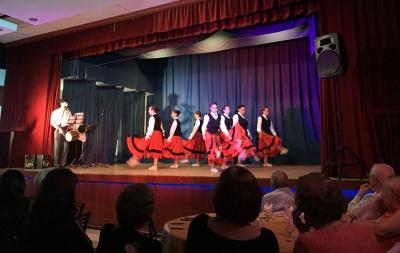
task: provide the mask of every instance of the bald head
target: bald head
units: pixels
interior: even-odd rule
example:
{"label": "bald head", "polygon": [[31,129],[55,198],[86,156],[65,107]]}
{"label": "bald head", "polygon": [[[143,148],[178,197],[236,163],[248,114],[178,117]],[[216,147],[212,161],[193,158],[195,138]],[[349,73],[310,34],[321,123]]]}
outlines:
{"label": "bald head", "polygon": [[372,188],[377,192],[381,191],[382,187],[384,183],[388,178],[392,177],[396,174],[395,173],[394,169],[390,165],[382,163],[378,163],[373,165],[370,171],[370,183]]}
{"label": "bald head", "polygon": [[271,184],[272,188],[276,189],[279,188],[283,187],[287,187],[289,186],[289,182],[288,177],[286,173],[281,171],[276,171],[272,173],[271,180]]}

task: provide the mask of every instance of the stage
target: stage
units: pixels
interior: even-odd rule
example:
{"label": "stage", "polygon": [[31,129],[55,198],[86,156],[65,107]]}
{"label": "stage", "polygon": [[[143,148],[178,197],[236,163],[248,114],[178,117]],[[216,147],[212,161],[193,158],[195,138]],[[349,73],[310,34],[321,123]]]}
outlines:
{"label": "stage", "polygon": [[[180,168],[176,169],[169,168],[169,164],[159,164],[158,171],[150,171],[146,169],[152,164],[141,164],[132,169],[127,164],[113,164],[106,167],[96,166],[87,168],[75,167],[70,168],[79,176],[79,184],[77,190],[77,200],[85,203],[85,210],[91,211],[90,225],[96,227],[108,223],[116,223],[115,204],[118,195],[127,184],[140,182],[149,184],[154,190],[156,200],[154,219],[157,229],[161,229],[164,223],[174,218],[204,212],[213,212],[212,197],[212,191],[220,173],[211,173],[209,167],[205,164],[199,167],[193,167],[189,164],[180,164]],[[270,178],[272,173],[278,170],[286,172],[289,177],[291,186],[295,187],[300,176],[313,172],[320,172],[322,168],[318,165],[278,165],[265,168],[258,165],[248,165],[247,168],[253,172],[264,192],[270,191]],[[39,170],[33,169],[21,169],[27,179],[27,196],[34,196],[33,178]],[[358,180],[340,180],[337,185],[342,189],[354,191],[362,183]]]}

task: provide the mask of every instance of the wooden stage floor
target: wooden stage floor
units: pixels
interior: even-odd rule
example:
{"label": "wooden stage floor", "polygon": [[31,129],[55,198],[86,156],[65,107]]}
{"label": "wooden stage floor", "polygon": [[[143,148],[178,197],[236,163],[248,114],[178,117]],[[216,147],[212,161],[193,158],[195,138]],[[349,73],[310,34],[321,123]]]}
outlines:
{"label": "wooden stage floor", "polygon": [[[81,182],[110,182],[126,184],[136,182],[163,184],[215,184],[218,178],[221,173],[212,173],[209,167],[205,164],[199,167],[192,167],[191,164],[180,164],[178,169],[169,168],[169,164],[160,163],[158,171],[150,171],[146,169],[152,164],[144,163],[132,168],[125,164],[101,165],[89,167],[71,167],[72,171],[77,174]],[[259,165],[248,165],[246,166],[255,176],[259,182],[260,186],[270,186],[270,180],[271,176],[274,171],[283,171],[288,175],[291,186],[296,186],[298,178],[303,175],[313,172],[321,172],[321,165],[275,165],[271,167],[263,167]],[[348,179],[338,181],[338,186],[343,189],[356,189],[360,184],[360,180]],[[26,176],[34,177],[39,170],[35,169],[21,169]]]}
{"label": "wooden stage floor", "polygon": [[[136,167],[132,168],[125,164],[115,164],[113,165],[107,165],[107,167],[99,167],[101,166],[87,168],[77,167],[71,169],[77,174],[104,175],[123,175],[158,176],[185,177],[201,177],[218,178],[221,173],[212,173],[209,166],[205,165],[198,167],[192,167],[191,164],[180,164],[178,169],[169,168],[169,164],[160,164],[158,171],[150,171],[146,169],[152,164],[141,164]],[[301,176],[313,172],[321,172],[321,166],[317,165],[301,165],[297,166],[289,165],[279,165],[265,168],[263,167],[252,165],[248,165],[247,168],[259,179],[269,179],[274,171],[283,171],[287,173],[290,179],[296,179]]]}
{"label": "wooden stage floor", "polygon": [[[191,164],[180,164],[178,169],[169,168],[169,164],[159,164],[158,171],[150,171],[146,169],[152,164],[140,164],[132,169],[126,164],[114,164],[104,166],[100,165],[86,168],[82,167],[71,167],[71,170],[78,175],[80,181],[101,181],[127,183],[132,182],[159,183],[194,184],[215,184],[218,178],[221,173],[212,173],[208,165],[203,165],[199,167],[192,167]],[[254,165],[245,166],[251,171],[259,181],[261,186],[268,186],[272,173],[279,170],[287,173],[290,180],[291,184],[295,185],[300,176],[313,172],[320,172],[322,168],[318,165],[278,165],[266,168]],[[36,169],[21,169],[26,176],[35,176],[40,170]]]}

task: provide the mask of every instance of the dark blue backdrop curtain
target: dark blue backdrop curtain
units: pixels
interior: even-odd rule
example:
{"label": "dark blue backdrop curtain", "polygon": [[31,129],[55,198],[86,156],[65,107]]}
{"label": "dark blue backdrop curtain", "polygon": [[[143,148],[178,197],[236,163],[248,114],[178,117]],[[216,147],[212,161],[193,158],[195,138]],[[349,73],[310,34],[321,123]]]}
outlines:
{"label": "dark blue backdrop curtain", "polygon": [[128,160],[131,155],[127,147],[126,142],[126,137],[136,135],[143,135],[144,131],[145,111],[145,92],[139,91],[137,92],[134,91],[130,92],[123,92],[123,102],[122,117],[121,121],[119,134],[118,139],[118,147],[117,160],[121,162]]}
{"label": "dark blue backdrop curtain", "polygon": [[[114,87],[96,87],[95,81],[77,80],[64,80],[63,97],[69,99],[70,103],[71,112],[85,112],[85,124],[96,125],[96,133],[88,134],[84,149],[83,164],[92,164],[96,162],[96,148],[97,146],[97,162],[102,163],[113,163],[115,154],[119,128],[122,116],[123,96],[123,89]],[[98,145],[96,146],[96,134],[98,134]],[[104,112],[102,117],[102,112]]]}
{"label": "dark blue backdrop curtain", "polygon": [[248,118],[251,131],[255,137],[256,120],[261,108],[267,105],[270,109],[270,116],[278,133],[282,138],[284,143],[290,150],[286,162],[301,164],[320,164],[320,122],[319,83],[316,73],[314,59],[310,54],[308,38],[272,44],[252,47],[233,49],[215,53],[172,57],[158,62],[165,66],[162,75],[162,81],[156,89],[156,104],[162,108],[162,116],[167,129],[171,121],[169,115],[171,109],[176,108],[182,111],[181,119],[184,135],[188,135],[193,123],[193,112],[199,110],[204,113],[208,112],[209,102],[216,101],[221,108],[226,103],[234,109],[240,104],[246,105]]}
{"label": "dark blue backdrop curtain", "polygon": [[100,87],[102,86],[96,88],[96,95],[97,111],[99,116],[98,119],[97,129],[99,138],[98,143],[97,149],[98,155],[98,163],[113,163],[116,151],[116,146],[118,137],[118,133],[122,116],[123,100],[123,88],[111,87]]}
{"label": "dark blue backdrop curtain", "polygon": [[[80,112],[84,112],[85,116],[85,124],[95,125],[96,113],[97,112],[96,105],[96,90],[95,81],[79,80],[72,80],[64,79],[63,91],[62,92],[62,97],[68,99],[70,108],[72,113]],[[94,161],[94,157],[91,153],[94,149],[94,140],[92,134],[88,134],[84,149],[83,164],[90,164]],[[79,147],[75,146],[70,146],[70,152],[74,152]],[[72,154],[72,159],[76,158],[76,154]],[[72,162],[70,158],[68,162]]]}
{"label": "dark blue backdrop curtain", "polygon": [[93,124],[95,117],[95,103],[96,105],[95,98],[95,94],[96,90],[95,81],[79,80],[72,80],[64,79],[64,83],[62,97],[69,100],[69,106],[72,113],[81,112],[85,112],[85,123],[89,124]]}

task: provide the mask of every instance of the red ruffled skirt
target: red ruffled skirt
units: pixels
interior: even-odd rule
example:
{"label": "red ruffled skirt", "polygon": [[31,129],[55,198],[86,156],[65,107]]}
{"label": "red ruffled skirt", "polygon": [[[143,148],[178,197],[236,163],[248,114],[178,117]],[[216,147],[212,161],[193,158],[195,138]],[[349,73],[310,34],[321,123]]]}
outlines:
{"label": "red ruffled skirt", "polygon": [[167,142],[165,139],[165,144],[163,152],[163,156],[166,158],[168,158],[178,160],[185,159],[185,154],[183,145],[183,141],[181,136],[173,136],[170,142]]}
{"label": "red ruffled skirt", "polygon": [[188,141],[183,140],[184,151],[188,157],[197,159],[201,159],[204,158],[207,153],[206,146],[201,133],[200,132],[196,132],[192,139]]}
{"label": "red ruffled skirt", "polygon": [[213,134],[206,132],[205,135],[205,139],[204,139],[206,147],[207,153],[208,162],[209,164],[214,163],[222,164],[223,163],[223,159],[221,157],[222,153],[221,148],[221,142],[219,133]]}
{"label": "red ruffled skirt", "polygon": [[247,134],[247,131],[240,126],[240,124],[236,124],[232,129],[232,140],[231,144],[230,153],[235,157],[241,155],[243,159],[251,156],[256,153],[256,149],[255,147],[250,139]]}
{"label": "red ruffled skirt", "polygon": [[281,143],[281,139],[277,136],[270,135],[262,131],[258,141],[258,152],[259,156],[263,156],[274,157],[280,153],[282,147]]}
{"label": "red ruffled skirt", "polygon": [[133,156],[139,160],[143,158],[143,157],[150,158],[162,158],[163,154],[164,143],[162,133],[159,131],[154,131],[153,133],[148,140],[145,140],[145,137],[136,137],[138,136],[131,137],[127,137],[127,145],[129,150],[132,154]]}
{"label": "red ruffled skirt", "polygon": [[[232,141],[223,133],[221,131],[220,135],[220,139],[222,155],[225,160],[232,160],[235,154],[235,149],[233,145],[232,146]],[[232,136],[233,131],[231,128],[229,131],[230,136]]]}

